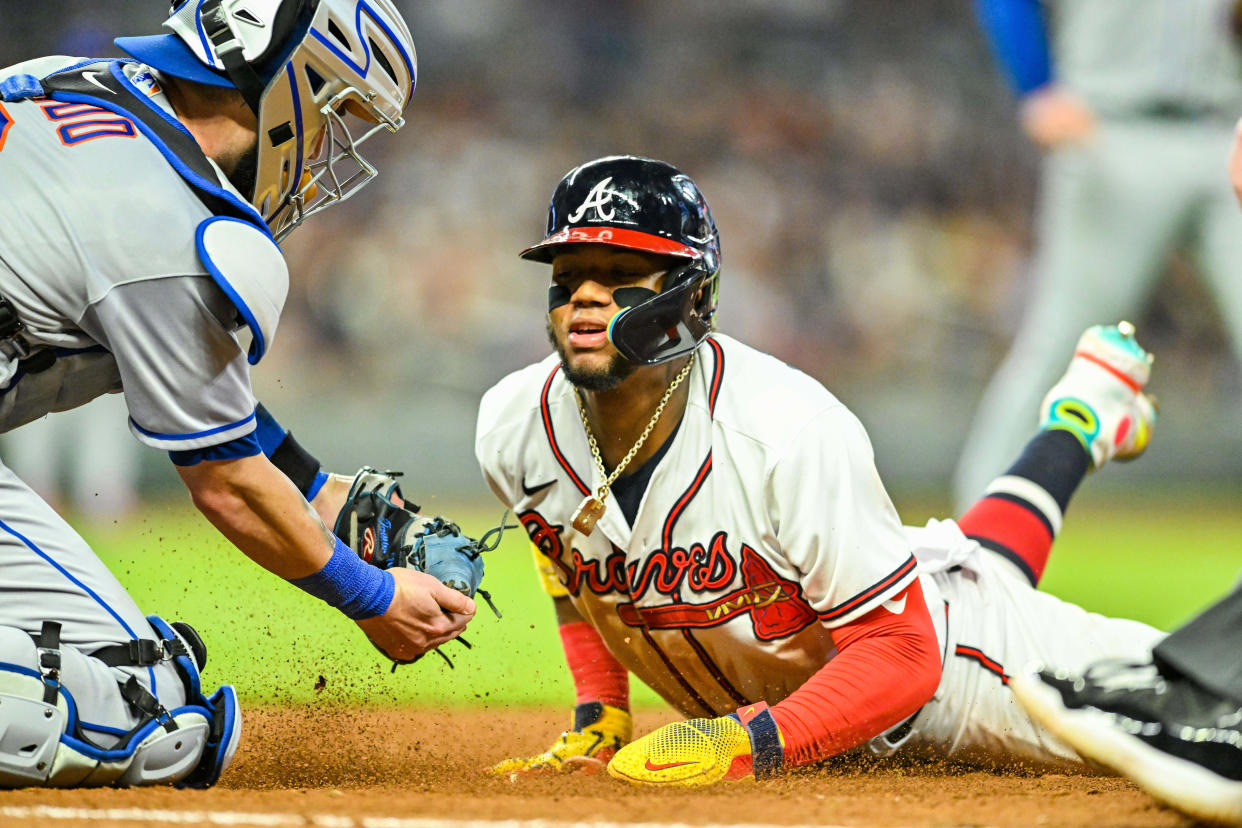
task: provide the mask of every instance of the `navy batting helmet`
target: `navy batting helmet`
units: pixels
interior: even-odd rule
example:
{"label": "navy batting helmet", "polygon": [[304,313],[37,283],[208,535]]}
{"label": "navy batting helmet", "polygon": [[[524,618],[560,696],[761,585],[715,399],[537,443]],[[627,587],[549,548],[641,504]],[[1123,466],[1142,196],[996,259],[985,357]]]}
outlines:
{"label": "navy batting helmet", "polygon": [[690,353],[714,327],[720,263],[719,235],[708,205],[694,181],[674,166],[652,159],[633,156],[610,156],[587,162],[570,171],[558,184],[551,199],[545,239],[520,253],[522,258],[550,263],[561,246],[575,244],[601,244],[684,259],[685,263],[669,271],[659,294],[644,288],[618,288],[613,296],[622,309],[610,322],[608,336],[620,353],[634,363],[652,365]]}

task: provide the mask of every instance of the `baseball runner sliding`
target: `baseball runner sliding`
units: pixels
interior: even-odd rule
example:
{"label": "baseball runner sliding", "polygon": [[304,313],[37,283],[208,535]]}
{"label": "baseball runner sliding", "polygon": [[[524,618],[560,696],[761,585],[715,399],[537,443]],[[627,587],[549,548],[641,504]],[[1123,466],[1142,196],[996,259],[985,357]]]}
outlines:
{"label": "baseball runner sliding", "polygon": [[[1083,337],[1065,375],[1043,401],[1040,431],[1014,465],[962,519],[903,528],[875,468],[870,442],[859,420],[819,382],[714,330],[721,243],[706,201],[691,178],[664,162],[620,155],[585,163],[565,176],[553,192],[545,239],[521,255],[551,265],[547,328],[556,353],[501,380],[481,402],[475,449],[488,484],[526,527],[555,611],[578,698],[572,728],[542,754],[499,762],[495,773],[607,766],[611,775],[640,784],[699,785],[750,775],[764,777],[868,743],[881,754],[916,744],[941,754],[1016,757],[1052,763],[1076,762],[1076,754],[1026,717],[1007,690],[1008,673],[1029,661],[1079,667],[1101,656],[1144,658],[1162,634],[1140,623],[1094,615],[1035,589],[1071,495],[1088,470],[1145,449],[1156,414],[1143,392],[1151,363],[1128,325],[1091,328]],[[633,740],[627,685],[632,672],[689,718]]]}

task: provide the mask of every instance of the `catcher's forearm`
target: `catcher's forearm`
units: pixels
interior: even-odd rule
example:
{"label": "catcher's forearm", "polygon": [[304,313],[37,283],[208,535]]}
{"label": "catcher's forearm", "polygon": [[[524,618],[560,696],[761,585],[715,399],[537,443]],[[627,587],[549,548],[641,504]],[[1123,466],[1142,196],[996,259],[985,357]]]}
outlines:
{"label": "catcher's forearm", "polygon": [[345,504],[352,480],[349,476],[332,473],[326,475],[323,484],[309,502],[326,526],[330,529],[334,526],[338,516]]}
{"label": "catcher's forearm", "polygon": [[[256,436],[263,452],[271,461],[273,465],[289,478],[306,499],[313,502],[332,476],[322,471],[320,461],[293,438],[292,433],[279,424],[262,403],[258,403],[255,410],[256,418]],[[325,522],[331,527],[331,520],[325,517]],[[342,492],[341,501],[345,498]]]}
{"label": "catcher's forearm", "polygon": [[197,507],[214,526],[249,557],[264,568],[285,579],[305,577],[324,568],[335,547],[335,539],[316,513],[310,509],[293,484],[262,455],[225,461],[210,461],[178,469]]}
{"label": "catcher's forearm", "polygon": [[238,460],[207,462],[179,469],[199,509],[223,534],[256,563],[342,611],[355,620],[383,615],[393,600],[394,584],[390,574],[363,564],[354,552],[328,531],[323,522],[286,477],[261,455]]}

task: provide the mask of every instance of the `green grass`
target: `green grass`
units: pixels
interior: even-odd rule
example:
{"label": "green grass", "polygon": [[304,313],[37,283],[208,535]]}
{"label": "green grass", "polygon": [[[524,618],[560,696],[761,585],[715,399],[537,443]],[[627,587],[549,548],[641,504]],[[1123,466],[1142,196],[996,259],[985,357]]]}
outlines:
{"label": "green grass", "polygon": [[[151,505],[146,517],[110,532],[86,535],[145,612],[194,624],[210,649],[204,684],[233,683],[247,704],[286,705],[307,703],[438,706],[571,706],[572,696],[550,603],[538,587],[525,537],[518,530],[507,533],[501,547],[488,555],[485,583],[505,617],[498,621],[483,605],[467,633],[473,650],[452,643],[445,648],[457,666],[451,670],[435,655],[393,672],[349,620],[247,561],[186,505]],[[1043,584],[1048,591],[1102,613],[1132,617],[1168,629],[1229,590],[1242,570],[1242,513],[1236,497],[1211,501],[1186,496],[1124,504],[1083,498],[1071,510]],[[494,523],[498,509],[439,506],[476,534]],[[635,685],[633,702],[640,707],[662,704],[649,689]],[[908,522],[918,522],[935,511],[902,507]]]}

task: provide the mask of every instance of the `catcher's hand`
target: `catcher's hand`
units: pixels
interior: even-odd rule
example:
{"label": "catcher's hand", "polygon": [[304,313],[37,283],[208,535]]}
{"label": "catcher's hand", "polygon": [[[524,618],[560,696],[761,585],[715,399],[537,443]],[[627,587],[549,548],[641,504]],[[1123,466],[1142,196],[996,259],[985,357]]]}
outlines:
{"label": "catcher's hand", "polygon": [[629,712],[597,702],[579,704],[575,709],[573,729],[562,733],[558,740],[545,752],[533,757],[507,759],[489,768],[488,773],[506,776],[513,774],[546,771],[581,771],[591,774],[598,773],[621,747],[628,743],[632,735],[632,719]]}
{"label": "catcher's hand", "polygon": [[[396,478],[401,472],[382,472],[364,466],[355,476],[334,526],[334,533],[352,548],[365,561],[382,569],[407,568],[430,575],[446,586],[472,598],[478,592],[499,618],[500,614],[492,603],[490,594],[479,588],[485,570],[481,554],[496,547],[506,526],[503,518],[500,526],[486,533],[477,541],[462,534],[458,526],[440,517],[427,517],[418,513],[419,506],[406,502]],[[404,660],[381,648],[396,664],[409,663],[420,656]],[[458,641],[469,648],[469,643],[459,637]]]}
{"label": "catcher's hand", "polygon": [[409,664],[426,653],[452,640],[458,640],[475,611],[473,602],[467,597],[444,585],[431,575],[399,567],[392,568],[395,592],[392,603],[384,615],[355,621],[375,647],[395,664]]}
{"label": "catcher's hand", "polygon": [[724,780],[741,779],[753,775],[759,778],[775,775],[782,768],[784,740],[765,702],[740,708],[736,713],[716,719],[694,719],[664,726],[644,736],[617,752],[608,765],[608,771],[613,777],[637,784],[675,786],[705,786]]}

